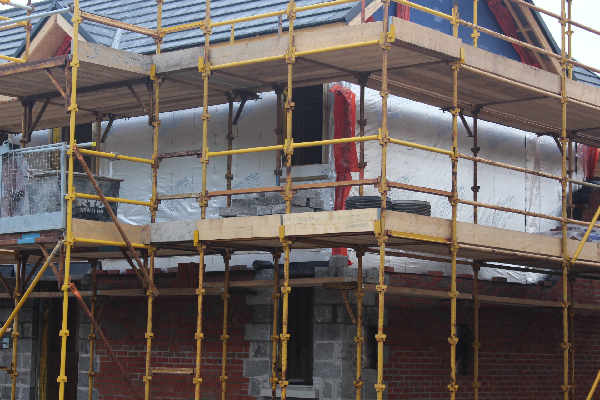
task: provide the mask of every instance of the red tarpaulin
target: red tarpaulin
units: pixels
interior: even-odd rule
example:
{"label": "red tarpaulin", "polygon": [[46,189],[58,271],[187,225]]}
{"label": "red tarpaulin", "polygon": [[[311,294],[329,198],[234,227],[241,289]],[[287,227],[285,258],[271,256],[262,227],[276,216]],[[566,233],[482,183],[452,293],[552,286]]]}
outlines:
{"label": "red tarpaulin", "polygon": [[[356,113],[355,95],[349,88],[339,85],[334,85],[330,90],[335,95],[334,108],[334,139],[355,137]],[[343,143],[334,145],[334,154],[336,177],[336,181],[352,180],[351,172],[359,172],[358,160],[355,143]],[[335,199],[334,210],[341,210],[345,209],[345,201],[350,193],[351,187],[337,187],[335,190]],[[331,254],[338,255],[347,255],[347,248],[334,248]]]}
{"label": "red tarpaulin", "polygon": [[599,154],[598,148],[590,146],[583,145],[583,158],[584,174],[586,179],[590,179],[595,176],[595,172],[596,166],[598,162]]}

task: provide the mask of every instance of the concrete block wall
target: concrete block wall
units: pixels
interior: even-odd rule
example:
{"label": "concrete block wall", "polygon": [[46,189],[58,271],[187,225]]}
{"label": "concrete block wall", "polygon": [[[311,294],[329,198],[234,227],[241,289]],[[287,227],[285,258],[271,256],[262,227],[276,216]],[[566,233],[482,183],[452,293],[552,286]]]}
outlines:
{"label": "concrete block wall", "polygon": [[[19,314],[19,333],[20,333],[18,345],[17,370],[19,374],[17,378],[16,395],[16,400],[30,400],[30,396],[35,394],[37,385],[36,368],[31,368],[34,364],[32,361],[34,346],[37,342],[37,335],[34,331],[33,310],[30,303],[23,307]],[[11,391],[11,376],[5,371],[0,371],[0,398],[5,399],[10,399]],[[5,367],[10,367],[12,356],[12,340],[11,333],[7,332],[5,337],[10,338],[7,349],[0,348],[0,366]],[[13,306],[12,302],[6,302],[0,303],[0,322],[4,322],[12,310]]]}

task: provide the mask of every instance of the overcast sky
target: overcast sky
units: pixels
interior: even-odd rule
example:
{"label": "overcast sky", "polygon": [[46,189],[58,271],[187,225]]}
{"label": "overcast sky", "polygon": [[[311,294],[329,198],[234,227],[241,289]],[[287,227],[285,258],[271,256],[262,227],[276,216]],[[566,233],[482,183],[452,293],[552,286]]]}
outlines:
{"label": "overcast sky", "polygon": [[[600,36],[585,31],[578,28],[574,28],[573,41],[573,56],[579,61],[595,67],[600,68]],[[573,20],[595,29],[600,30],[600,0],[573,0]],[[560,14],[561,6],[561,0],[534,0],[535,4],[550,11]],[[552,32],[557,43],[560,47],[560,37],[561,29],[559,21],[549,16],[544,16],[546,23]],[[26,0],[12,0],[21,4],[26,4]],[[0,9],[4,7],[0,6]]]}

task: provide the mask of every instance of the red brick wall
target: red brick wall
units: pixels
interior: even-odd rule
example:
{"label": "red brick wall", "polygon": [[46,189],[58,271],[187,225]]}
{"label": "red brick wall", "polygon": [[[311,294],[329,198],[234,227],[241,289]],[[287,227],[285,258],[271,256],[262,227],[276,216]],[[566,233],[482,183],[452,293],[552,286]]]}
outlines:
{"label": "red brick wall", "polygon": [[[158,297],[154,304],[154,332],[152,365],[156,367],[180,367],[193,368],[195,364],[196,297],[174,298]],[[145,362],[146,300],[141,298],[104,299],[101,314],[101,325],[119,359],[128,371],[128,376],[142,398],[144,393],[142,379],[144,374]],[[203,329],[205,336],[202,358],[202,399],[220,399],[221,350],[222,310],[222,298],[215,296],[206,296],[204,300],[204,325]],[[244,339],[244,325],[248,319],[250,312],[245,303],[245,295],[239,294],[231,297],[231,313],[229,330],[230,338],[228,344],[228,398],[237,400],[248,399],[248,379],[243,377],[243,360],[248,357],[249,345]],[[100,400],[132,399],[130,390],[121,377],[116,366],[111,360],[103,346],[99,345],[97,352],[100,358],[100,366],[96,381]],[[156,374],[152,380],[152,400],[173,400],[193,398],[194,389],[191,376],[163,375]],[[131,279],[122,280],[120,285],[111,278],[111,286],[130,286]]]}
{"label": "red brick wall", "polygon": [[[562,399],[561,385],[562,381],[562,313],[560,308],[508,307],[482,304],[480,315],[480,399],[547,400]],[[449,309],[447,300],[420,300],[390,297],[389,322],[386,330],[389,355],[385,367],[385,377],[390,399],[424,399],[447,398],[449,378]],[[576,399],[584,399],[600,363],[600,314],[580,311],[575,313],[574,332],[576,374]],[[558,300],[561,288],[560,281],[531,285],[523,285],[481,281],[482,293],[493,295]],[[432,289],[448,289],[448,278],[433,275],[423,276],[396,274],[391,277],[394,284],[410,283],[412,287]],[[458,382],[460,387],[457,399],[472,399],[472,387],[473,371],[472,350],[469,345],[466,375],[459,368]],[[575,285],[580,302],[597,303],[598,282],[579,280]],[[472,327],[472,304],[458,302],[458,323]],[[462,292],[470,292],[472,279],[460,278],[459,283]]]}

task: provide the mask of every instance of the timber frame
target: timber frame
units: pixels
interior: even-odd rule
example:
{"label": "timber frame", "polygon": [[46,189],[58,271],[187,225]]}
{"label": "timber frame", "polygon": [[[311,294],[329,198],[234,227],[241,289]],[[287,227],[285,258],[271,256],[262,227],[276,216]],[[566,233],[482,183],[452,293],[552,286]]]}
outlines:
{"label": "timber frame", "polygon": [[[574,185],[594,185],[572,179],[572,143],[600,144],[600,88],[571,80],[574,65],[600,72],[573,59],[571,48],[572,25],[599,34],[571,19],[571,1],[563,0],[561,15],[550,13],[523,0],[505,0],[527,12],[538,11],[558,19],[562,27],[561,54],[483,28],[477,24],[477,0],[473,2],[474,21],[462,20],[456,5],[450,15],[404,0],[392,1],[445,19],[454,27],[452,36],[389,16],[390,0],[382,0],[383,22],[336,24],[299,30],[294,26],[297,13],[356,1],[340,0],[301,6],[290,0],[286,9],[227,21],[211,20],[211,1],[206,1],[205,19],[176,26],[162,27],[163,0],[158,0],[156,29],[140,27],[82,11],[77,0],[73,3],[72,55],[33,61],[3,57],[11,63],[0,65],[0,131],[22,133],[25,146],[32,130],[69,125],[67,213],[65,231],[43,232],[35,242],[24,243],[15,237],[0,237],[0,261],[17,264],[15,287],[1,280],[16,307],[0,331],[0,338],[13,323],[13,358],[10,369],[15,397],[19,310],[28,298],[62,297],[62,310],[59,400],[65,400],[69,297],[74,296],[91,321],[89,395],[92,399],[94,346],[99,335],[127,383],[131,384],[95,318],[95,304],[97,296],[143,296],[147,297],[146,358],[143,395],[132,388],[132,396],[149,400],[153,374],[184,374],[194,383],[194,399],[199,400],[202,392],[203,296],[220,293],[224,298],[222,343],[221,398],[227,397],[228,298],[231,288],[273,288],[273,357],[281,357],[271,368],[272,395],[287,398],[287,344],[293,332],[288,332],[288,303],[293,287],[306,286],[356,291],[357,303],[356,359],[361,361],[363,340],[361,301],[364,291],[375,291],[378,299],[376,399],[384,398],[384,300],[391,295],[448,299],[450,306],[450,365],[448,389],[450,400],[456,399],[457,300],[474,301],[474,399],[479,399],[479,303],[558,308],[562,311],[563,378],[556,386],[566,400],[575,395],[571,320],[574,310],[600,311],[599,305],[574,303],[568,280],[600,276],[599,244],[585,243],[600,214],[600,208],[590,223],[572,220],[568,212]],[[292,134],[294,87],[341,80],[360,84],[360,136],[295,143]],[[234,93],[257,93],[275,88],[277,95],[277,145],[234,150],[230,125],[227,150],[208,149],[209,105],[229,103],[231,126]],[[562,152],[560,176],[479,157],[477,124],[480,119],[555,137]],[[195,337],[196,353],[194,368],[152,368],[153,302],[162,296],[195,296],[198,309]],[[552,180],[562,187],[561,216],[555,216],[478,202],[478,164],[486,164]],[[393,138],[389,133],[387,102],[390,94],[437,106],[452,113],[451,148],[444,149]],[[295,148],[332,145],[351,142],[360,143],[360,178],[348,181],[299,184],[292,182],[292,156]],[[560,302],[478,295],[478,271],[482,268],[503,268],[561,275],[562,290]],[[276,168],[284,181],[273,187],[232,189],[231,162],[227,162],[226,190],[208,191],[207,170],[211,158],[275,150],[279,156]],[[394,144],[448,156],[452,170],[450,191],[388,180],[387,161]],[[152,192],[148,201],[105,197],[82,155],[145,164],[152,170]],[[345,186],[376,186],[382,198],[378,209],[291,214],[295,191]],[[359,272],[357,279],[333,278],[290,279],[290,255],[293,249],[351,247],[357,251]],[[452,266],[448,292],[389,286],[385,282],[385,263],[387,255],[447,262]],[[160,113],[202,106],[202,149],[177,153],[159,153]],[[104,152],[100,147],[115,118],[148,115],[153,132],[153,150],[151,159]],[[213,198],[265,192],[280,192],[286,201],[286,214],[217,220],[206,218],[208,203]],[[156,44],[155,55],[141,55],[108,48],[80,40],[79,27],[83,19],[152,37]],[[159,195],[156,184],[162,158],[199,157],[202,168],[202,190],[198,193]],[[198,287],[188,291],[156,288],[154,277],[155,257],[196,254],[199,258]],[[551,220],[562,224],[560,239],[478,225],[479,207]],[[450,220],[386,211],[386,199],[391,190],[405,190],[445,197],[453,209]],[[271,253],[276,264],[283,258],[283,277],[277,271],[273,281],[229,281],[231,254],[251,249]],[[126,258],[143,287],[135,290],[98,290],[95,283],[97,259]],[[477,48],[481,33],[524,47],[555,68],[557,73],[542,71]],[[203,217],[198,221],[158,222],[157,212],[161,202],[185,198],[197,199]],[[285,32],[236,41],[235,24],[275,16],[288,21]],[[166,34],[200,28],[204,34],[204,45],[162,54],[161,43]],[[101,200],[113,221],[106,223],[73,219],[72,209],[75,198]],[[112,201],[150,208],[150,225],[134,226],[120,222],[109,206]],[[364,93],[366,86],[380,90],[382,123],[378,132],[365,132]],[[91,291],[80,292],[71,280],[70,265],[73,260],[91,261],[93,282]],[[207,254],[221,254],[225,264],[224,283],[204,283],[204,261]],[[472,200],[459,197],[457,177],[459,160],[474,162]],[[381,162],[377,177],[365,178],[364,145],[368,140],[380,144]],[[79,148],[75,138],[76,124],[96,121],[96,150]],[[472,117],[473,156],[458,152],[458,119],[466,125],[465,115]],[[379,254],[378,285],[362,283],[363,256],[366,252]],[[473,295],[457,292],[457,264],[473,266]],[[97,194],[78,193],[72,181],[76,162],[81,164]],[[61,293],[33,291],[48,266],[55,272]],[[211,43],[212,27],[231,26],[230,43]],[[589,227],[581,243],[567,237],[568,223]],[[474,207],[473,223],[458,221],[458,206]],[[472,29],[473,47],[457,39],[460,26]],[[356,362],[356,400],[363,396],[361,362]],[[35,276],[22,277],[26,261],[37,261]],[[59,266],[52,262],[60,250],[63,255]],[[104,135],[98,122],[110,120]],[[45,245],[56,244],[49,254]],[[90,296],[90,307],[82,298]],[[599,374],[590,396],[600,380]]]}

